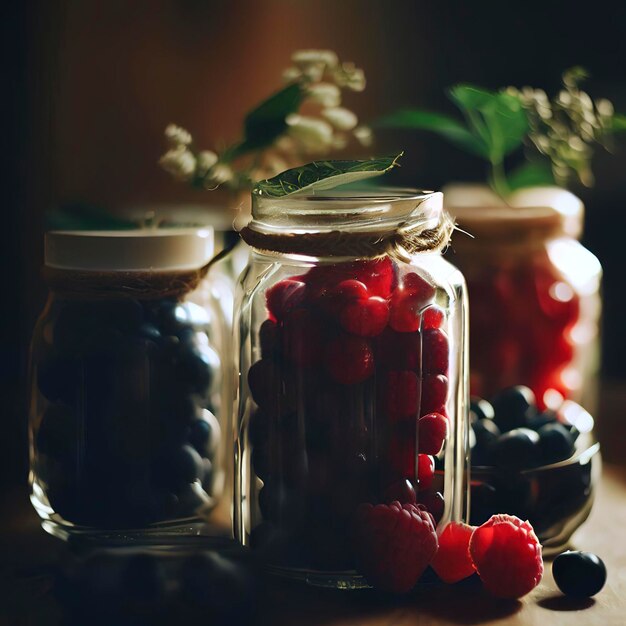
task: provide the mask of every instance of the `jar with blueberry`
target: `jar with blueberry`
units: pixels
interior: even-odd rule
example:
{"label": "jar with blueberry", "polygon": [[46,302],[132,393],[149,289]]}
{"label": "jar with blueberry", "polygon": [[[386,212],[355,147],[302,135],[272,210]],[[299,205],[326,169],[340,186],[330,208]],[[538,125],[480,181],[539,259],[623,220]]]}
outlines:
{"label": "jar with blueberry", "polygon": [[249,265],[241,276],[235,325],[239,378],[235,448],[236,466],[234,531],[238,540],[258,553],[273,571],[318,585],[345,588],[366,586],[358,565],[366,558],[355,539],[355,519],[360,508],[383,503],[416,504],[439,524],[466,519],[468,430],[467,414],[467,306],[463,276],[440,255],[450,236],[453,223],[443,210],[441,193],[379,188],[361,192],[320,191],[315,194],[273,197],[253,192],[252,221],[240,233],[252,249]]}
{"label": "jar with blueberry", "polygon": [[213,231],[204,229],[149,229],[105,232],[101,231],[49,232],[46,237],[44,274],[51,293],[34,331],[31,349],[30,441],[32,501],[47,531],[64,538],[77,536],[116,541],[200,533],[200,520],[216,505],[223,487],[224,444],[224,404],[220,356],[214,345],[219,345],[224,331],[218,314],[201,297],[213,251]]}
{"label": "jar with blueberry", "polygon": [[556,187],[529,188],[515,192],[505,201],[481,186],[459,185],[446,189],[446,206],[470,237],[457,237],[449,259],[461,269],[467,281],[470,302],[471,390],[475,396],[489,397],[510,386],[522,384],[532,389],[540,410],[558,408],[564,399],[580,403],[591,412],[595,411],[599,360],[600,285],[602,270],[598,259],[578,242],[582,230],[584,209],[581,201],[570,192]]}

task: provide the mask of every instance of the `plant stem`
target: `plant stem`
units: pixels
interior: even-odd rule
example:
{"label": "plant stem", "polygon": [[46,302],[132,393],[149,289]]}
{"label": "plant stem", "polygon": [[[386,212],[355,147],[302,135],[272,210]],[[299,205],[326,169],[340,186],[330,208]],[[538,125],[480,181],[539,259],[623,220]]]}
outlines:
{"label": "plant stem", "polygon": [[491,162],[491,170],[489,178],[490,180],[490,185],[495,192],[503,198],[504,198],[511,192],[506,177],[503,162],[501,161]]}

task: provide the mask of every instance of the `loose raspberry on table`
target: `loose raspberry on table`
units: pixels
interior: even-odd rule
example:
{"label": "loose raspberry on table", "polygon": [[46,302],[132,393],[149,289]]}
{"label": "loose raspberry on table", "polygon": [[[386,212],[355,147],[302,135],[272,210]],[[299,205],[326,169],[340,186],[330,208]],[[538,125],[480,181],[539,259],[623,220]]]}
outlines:
{"label": "loose raspberry on table", "polygon": [[472,575],[475,571],[474,566],[470,557],[469,548],[470,539],[476,527],[459,522],[450,522],[439,535],[439,547],[431,565],[441,580],[447,583],[455,583]]}
{"label": "loose raspberry on table", "polygon": [[401,504],[397,501],[390,504],[381,504],[374,506],[370,504],[363,504],[357,510],[355,519],[354,536],[358,567],[370,584],[379,590],[395,593],[406,593],[414,587],[436,553],[438,542],[433,518],[424,508],[413,504]]}
{"label": "loose raspberry on table", "polygon": [[473,564],[485,587],[489,592],[498,597],[515,599],[527,594],[539,584],[544,571],[541,545],[529,522],[507,514],[499,514],[491,517],[487,522],[476,529],[470,539],[469,550]]}

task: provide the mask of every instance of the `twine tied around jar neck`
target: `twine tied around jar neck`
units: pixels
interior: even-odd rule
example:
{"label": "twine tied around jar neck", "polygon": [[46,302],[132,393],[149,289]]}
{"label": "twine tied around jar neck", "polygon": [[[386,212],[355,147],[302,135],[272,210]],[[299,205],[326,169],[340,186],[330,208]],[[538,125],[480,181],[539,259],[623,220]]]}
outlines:
{"label": "twine tied around jar neck", "polygon": [[443,211],[436,227],[427,228],[423,222],[413,220],[404,222],[391,228],[377,230],[371,229],[364,231],[336,230],[304,233],[284,232],[264,232],[254,228],[254,222],[240,229],[240,235],[245,242],[258,250],[318,257],[345,257],[368,258],[387,255],[406,261],[414,253],[430,251],[441,251],[448,245],[451,235],[455,228],[454,220],[447,212]]}

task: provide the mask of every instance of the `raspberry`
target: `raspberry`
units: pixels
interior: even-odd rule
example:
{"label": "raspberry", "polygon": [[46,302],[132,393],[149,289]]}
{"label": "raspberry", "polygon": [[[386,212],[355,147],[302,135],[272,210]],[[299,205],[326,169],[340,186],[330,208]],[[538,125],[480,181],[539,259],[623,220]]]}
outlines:
{"label": "raspberry", "polygon": [[421,411],[421,415],[425,415],[434,411],[438,408],[446,403],[448,391],[448,378],[442,374],[430,375],[425,376],[422,386]]}
{"label": "raspberry", "polygon": [[449,361],[449,345],[447,336],[443,331],[434,329],[424,331],[423,336],[423,367],[425,372],[436,374],[447,374]]}
{"label": "raspberry", "polygon": [[266,291],[266,304],[270,315],[270,319],[275,320],[282,321],[287,313],[292,310],[302,302],[304,298],[306,285],[298,280],[286,279],[277,283]]}
{"label": "raspberry", "polygon": [[358,280],[350,279],[341,282],[327,291],[322,291],[318,302],[319,306],[329,315],[338,316],[344,306],[366,300],[369,296],[366,285]]}
{"label": "raspberry", "polygon": [[529,522],[510,515],[500,514],[493,516],[473,533],[469,546],[472,561],[486,589],[495,596],[505,598],[518,598],[528,593],[539,584],[543,574],[543,566],[541,546]]}
{"label": "raspberry", "polygon": [[390,420],[395,421],[404,417],[410,417],[417,413],[419,397],[419,388],[417,375],[411,371],[393,371],[388,373],[385,399],[386,403],[387,413]]}
{"label": "raspberry", "polygon": [[438,544],[433,517],[422,508],[413,504],[402,504],[394,502],[389,505],[381,504],[374,506],[370,504],[363,504],[357,510],[355,522],[355,545],[359,570],[363,573],[369,583],[379,590],[395,593],[407,593],[414,587],[436,553]]}
{"label": "raspberry", "polygon": [[334,380],[345,385],[355,384],[365,381],[374,373],[374,359],[369,343],[364,339],[347,335],[336,338],[328,346],[326,352],[326,367]]}
{"label": "raspberry", "polygon": [[380,334],[386,328],[389,315],[389,308],[387,302],[383,299],[379,297],[372,297],[365,300],[355,301],[349,303],[342,308],[340,315],[340,323],[345,330],[353,334],[365,337],[373,337]]}
{"label": "raspberry", "polygon": [[476,528],[460,522],[450,522],[439,536],[439,547],[431,565],[441,580],[447,583],[455,583],[472,575],[475,570],[469,552],[470,537]]}
{"label": "raspberry", "polygon": [[448,427],[448,420],[443,415],[436,413],[431,413],[422,417],[418,421],[418,451],[425,454],[438,455],[442,448],[447,435]]}
{"label": "raspberry", "polygon": [[433,482],[435,465],[433,457],[427,454],[418,454],[417,468],[418,486],[419,491],[426,490],[430,488]]}

